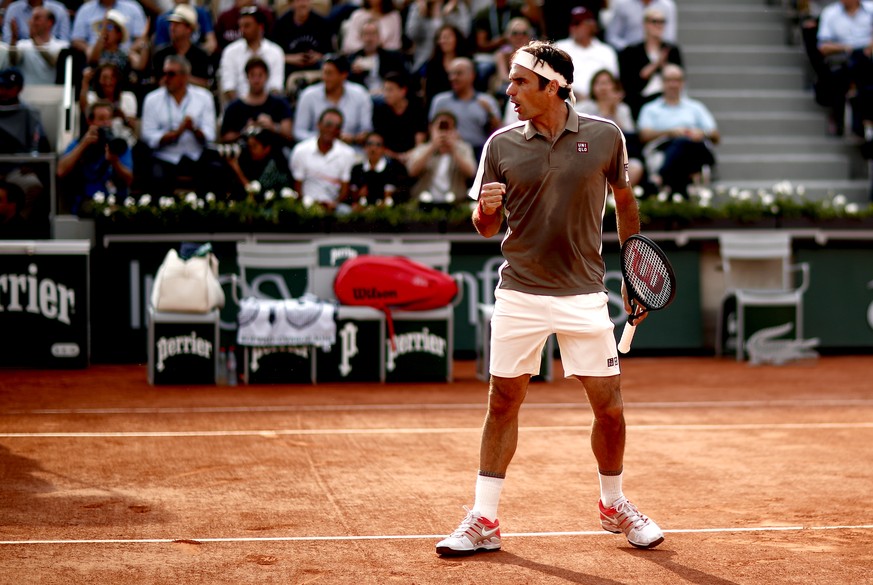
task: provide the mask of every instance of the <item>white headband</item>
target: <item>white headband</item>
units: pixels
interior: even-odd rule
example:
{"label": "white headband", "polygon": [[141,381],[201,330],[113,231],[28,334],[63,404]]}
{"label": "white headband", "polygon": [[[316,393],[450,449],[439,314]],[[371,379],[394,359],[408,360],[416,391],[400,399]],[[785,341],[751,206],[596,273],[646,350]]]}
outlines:
{"label": "white headband", "polygon": [[555,71],[549,64],[530,53],[522,50],[517,50],[513,58],[512,63],[528,69],[550,81],[554,80],[558,82],[560,87],[570,88],[569,97],[571,104],[575,107],[576,99],[571,86],[563,75]]}

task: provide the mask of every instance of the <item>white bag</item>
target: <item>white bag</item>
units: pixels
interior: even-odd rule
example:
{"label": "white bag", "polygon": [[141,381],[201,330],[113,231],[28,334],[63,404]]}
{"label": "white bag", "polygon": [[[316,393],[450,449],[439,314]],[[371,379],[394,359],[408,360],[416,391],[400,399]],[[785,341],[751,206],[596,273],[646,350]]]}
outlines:
{"label": "white bag", "polygon": [[207,313],[214,309],[224,307],[225,296],[218,279],[218,260],[212,252],[205,256],[196,256],[186,260],[181,259],[175,249],[170,249],[167,254],[156,275],[151,297],[151,304],[156,311],[195,313]]}

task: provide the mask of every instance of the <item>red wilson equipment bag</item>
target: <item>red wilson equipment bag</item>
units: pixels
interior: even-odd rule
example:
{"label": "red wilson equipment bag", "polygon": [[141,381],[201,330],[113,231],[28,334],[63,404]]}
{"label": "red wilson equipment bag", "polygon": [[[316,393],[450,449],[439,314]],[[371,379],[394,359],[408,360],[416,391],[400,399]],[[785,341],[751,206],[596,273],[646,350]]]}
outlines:
{"label": "red wilson equipment bag", "polygon": [[392,257],[361,255],[344,262],[337,273],[334,283],[335,296],[342,304],[374,307],[385,312],[389,330],[389,335],[393,346],[394,332],[390,310],[423,311],[440,308],[450,304],[459,291],[456,281],[448,274],[401,256]]}

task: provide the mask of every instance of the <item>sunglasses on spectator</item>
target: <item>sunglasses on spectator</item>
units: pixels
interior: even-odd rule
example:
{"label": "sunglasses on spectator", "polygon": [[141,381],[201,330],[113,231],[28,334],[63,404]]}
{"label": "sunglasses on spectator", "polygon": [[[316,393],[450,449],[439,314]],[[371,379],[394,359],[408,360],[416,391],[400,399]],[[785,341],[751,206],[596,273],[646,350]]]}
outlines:
{"label": "sunglasses on spectator", "polygon": [[337,128],[341,127],[341,123],[326,120],[319,123],[326,128]]}
{"label": "sunglasses on spectator", "polygon": [[647,18],[646,21],[648,23],[662,25],[666,23],[666,19]]}
{"label": "sunglasses on spectator", "polygon": [[511,32],[510,30],[510,35],[515,36],[521,36],[526,35],[529,33],[525,30],[512,30]]}
{"label": "sunglasses on spectator", "polygon": [[110,22],[104,25],[101,25],[101,30],[113,31],[117,31],[121,29],[115,24]]}
{"label": "sunglasses on spectator", "polygon": [[182,72],[180,71],[175,71],[169,70],[171,71],[164,71],[163,73],[165,77],[171,78],[182,74]]}

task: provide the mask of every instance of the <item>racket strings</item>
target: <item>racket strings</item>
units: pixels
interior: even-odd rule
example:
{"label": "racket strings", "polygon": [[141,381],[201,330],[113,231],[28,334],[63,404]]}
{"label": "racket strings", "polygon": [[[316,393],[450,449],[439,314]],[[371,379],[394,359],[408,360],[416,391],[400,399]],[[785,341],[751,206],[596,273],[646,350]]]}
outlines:
{"label": "racket strings", "polygon": [[626,247],[624,251],[627,270],[625,276],[626,284],[631,287],[635,295],[643,306],[650,309],[657,309],[665,307],[672,298],[672,282],[671,271],[661,256],[654,250],[643,242],[635,240]]}

